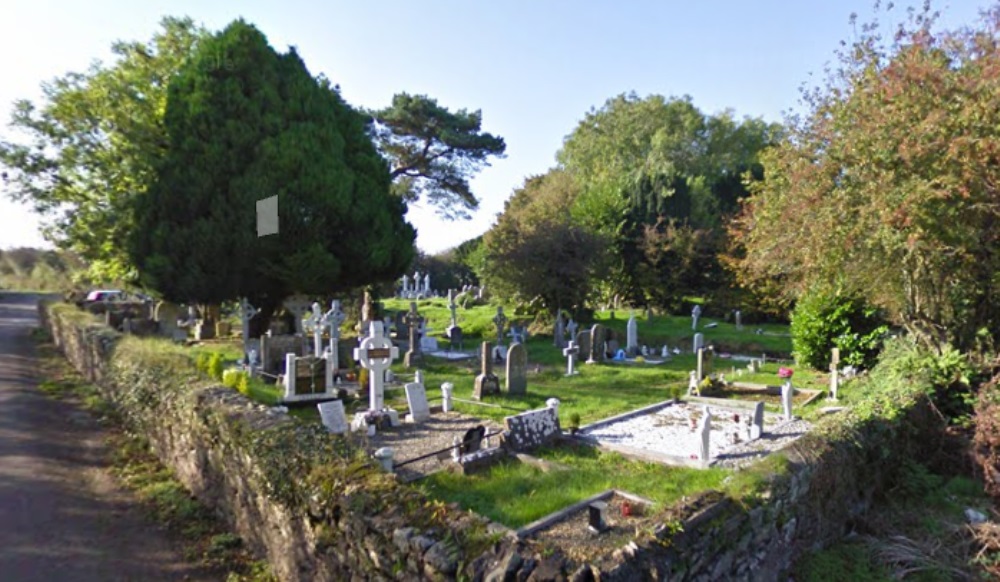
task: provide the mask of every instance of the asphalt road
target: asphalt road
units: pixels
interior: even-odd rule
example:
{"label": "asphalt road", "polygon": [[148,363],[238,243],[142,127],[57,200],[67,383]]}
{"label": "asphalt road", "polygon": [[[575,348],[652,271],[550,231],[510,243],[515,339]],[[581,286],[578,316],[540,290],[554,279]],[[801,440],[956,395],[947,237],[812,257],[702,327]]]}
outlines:
{"label": "asphalt road", "polygon": [[130,495],[117,487],[108,470],[100,425],[86,412],[78,409],[72,404],[49,399],[38,390],[31,329],[38,325],[35,295],[0,295],[0,582],[48,582],[212,580],[208,575],[183,559],[169,537],[137,508]]}

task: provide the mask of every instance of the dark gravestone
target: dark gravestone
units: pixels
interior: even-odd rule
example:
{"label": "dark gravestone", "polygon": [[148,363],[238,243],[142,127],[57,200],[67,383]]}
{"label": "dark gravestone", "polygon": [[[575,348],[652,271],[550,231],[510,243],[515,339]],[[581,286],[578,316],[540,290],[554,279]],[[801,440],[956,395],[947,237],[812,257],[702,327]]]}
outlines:
{"label": "dark gravestone", "polygon": [[603,501],[597,501],[588,505],[588,526],[591,531],[595,533],[601,533],[609,529],[607,518],[607,503]]}
{"label": "dark gravestone", "polygon": [[481,400],[484,396],[500,394],[499,378],[492,371],[491,347],[489,342],[483,342],[481,348],[481,372],[475,379],[473,397],[477,400]]}
{"label": "dark gravestone", "polygon": [[607,329],[601,324],[595,324],[591,330],[591,355],[588,362],[597,363],[603,363],[605,360],[606,346],[606,333]]}
{"label": "dark gravestone", "polygon": [[620,345],[617,339],[611,339],[606,342],[606,354],[611,357],[615,357],[620,349]]}
{"label": "dark gravestone", "polygon": [[580,357],[589,358],[591,354],[591,337],[589,329],[577,333],[575,340],[579,348]]}
{"label": "dark gravestone", "polygon": [[543,409],[529,411],[505,418],[504,422],[506,430],[504,440],[506,446],[515,451],[526,451],[545,444],[558,436],[561,432],[557,413],[555,408],[548,407]]}
{"label": "dark gravestone", "polygon": [[510,346],[507,356],[506,367],[505,387],[507,392],[512,395],[521,395],[526,393],[527,385],[527,358],[526,351],[523,344],[515,343]]}
{"label": "dark gravestone", "polygon": [[296,395],[309,394],[315,394],[325,392],[325,359],[311,356],[301,357],[296,359],[294,372],[295,376],[295,391]]}
{"label": "dark gravestone", "polygon": [[479,451],[486,434],[486,428],[482,425],[467,430],[462,439],[462,442],[460,446],[460,451],[463,455]]}
{"label": "dark gravestone", "polygon": [[463,342],[463,334],[460,326],[454,325],[456,326],[449,326],[446,331],[449,339],[451,350],[461,350]]}

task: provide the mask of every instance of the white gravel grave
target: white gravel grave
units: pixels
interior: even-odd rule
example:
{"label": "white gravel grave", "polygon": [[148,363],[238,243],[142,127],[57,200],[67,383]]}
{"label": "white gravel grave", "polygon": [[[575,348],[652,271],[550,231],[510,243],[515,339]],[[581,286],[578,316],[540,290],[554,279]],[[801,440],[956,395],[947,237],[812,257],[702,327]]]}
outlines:
{"label": "white gravel grave", "polygon": [[[651,412],[603,424],[599,423],[581,430],[580,434],[612,448],[616,446],[689,460],[696,460],[700,444],[697,422],[703,413],[705,404],[679,402]],[[745,428],[747,417],[753,415],[752,410],[720,407],[708,405],[712,417],[709,438],[709,455],[713,466],[740,468],[769,453],[784,447],[811,429],[810,423],[796,419],[787,422],[779,415],[765,414],[763,435],[760,439],[748,440]],[[737,442],[733,442],[733,433],[740,435]]]}

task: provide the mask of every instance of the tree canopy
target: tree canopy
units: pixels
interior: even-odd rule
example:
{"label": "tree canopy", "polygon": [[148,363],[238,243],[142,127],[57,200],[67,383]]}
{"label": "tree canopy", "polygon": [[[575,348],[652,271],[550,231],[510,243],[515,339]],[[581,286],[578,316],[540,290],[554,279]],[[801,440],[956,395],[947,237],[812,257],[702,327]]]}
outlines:
{"label": "tree canopy", "polygon": [[952,341],[965,346],[985,332],[997,338],[1000,322],[996,272],[1000,272],[1000,234],[995,227],[1000,214],[1000,45],[1000,10],[993,10],[978,27],[935,33],[934,20],[926,11],[914,14],[887,43],[871,28],[842,54],[839,67],[826,84],[807,93],[808,115],[789,120],[790,138],[762,156],[766,180],[757,184],[733,233],[746,249],[740,272],[746,284],[775,286],[788,301],[808,289],[819,287],[864,297],[929,342]]}
{"label": "tree canopy", "polygon": [[590,111],[568,137],[558,155],[561,165],[580,184],[580,193],[571,211],[579,223],[612,239],[615,276],[608,278],[603,292],[627,298],[635,302],[675,307],[684,293],[712,293],[729,285],[728,276],[716,258],[725,241],[723,224],[738,208],[738,200],[748,195],[744,181],[760,175],[759,154],[779,137],[782,127],[751,118],[736,121],[730,112],[707,116],[695,107],[688,97],[667,99],[657,94],[643,99],[631,93],[608,100],[602,108]]}
{"label": "tree canopy", "polygon": [[14,138],[0,141],[0,160],[12,199],[29,203],[46,219],[45,238],[61,247],[70,249],[86,260],[93,280],[128,280],[136,277],[123,245],[133,224],[129,209],[133,199],[143,194],[152,178],[154,160],[160,156],[167,143],[162,120],[170,80],[207,33],[189,19],[163,18],[160,30],[147,42],[117,42],[111,47],[116,59],[112,64],[95,63],[86,73],[71,73],[42,85],[43,97],[37,105],[25,99],[15,102],[10,126],[28,140],[23,143]]}
{"label": "tree canopy", "polygon": [[484,235],[480,278],[495,296],[522,304],[534,303],[552,314],[561,309],[582,308],[593,287],[593,282],[603,273],[606,262],[606,238],[573,220],[570,210],[579,194],[579,188],[572,176],[561,170],[553,170],[544,175],[527,179],[524,184],[505,205],[505,210],[494,227]]}
{"label": "tree canopy", "polygon": [[[320,294],[331,293],[398,277],[413,259],[415,231],[404,219],[405,202],[390,194],[390,171],[369,137],[366,117],[349,106],[325,80],[313,78],[294,50],[279,55],[257,29],[241,20],[203,42],[171,83],[164,120],[169,143],[147,194],[135,200],[136,227],[132,232],[130,251],[144,282],[170,300],[214,303],[246,296],[267,308],[292,293]],[[256,201],[278,195],[279,234],[261,237],[256,234]]]}
{"label": "tree canopy", "polygon": [[479,202],[471,190],[468,179],[488,165],[491,157],[503,157],[506,146],[503,138],[481,131],[482,115],[480,110],[470,112],[464,109],[452,112],[427,96],[401,93],[394,96],[391,106],[372,113],[375,120],[374,136],[381,150],[391,162],[394,192],[410,203],[424,197],[429,204],[437,207],[438,213],[445,218],[469,218],[469,212],[477,210]]}

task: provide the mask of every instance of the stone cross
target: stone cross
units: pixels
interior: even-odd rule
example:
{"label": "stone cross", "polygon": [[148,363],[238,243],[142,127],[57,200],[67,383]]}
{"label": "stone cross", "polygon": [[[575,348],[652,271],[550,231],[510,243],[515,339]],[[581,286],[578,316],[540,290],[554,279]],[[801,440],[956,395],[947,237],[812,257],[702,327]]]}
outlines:
{"label": "stone cross", "polygon": [[294,296],[285,300],[283,305],[288,312],[293,315],[295,323],[295,327],[294,334],[303,334],[303,316],[307,313],[311,306],[306,298],[299,296]]}
{"label": "stone cross", "polygon": [[496,315],[492,320],[497,330],[497,344],[502,345],[503,332],[507,323],[507,319],[503,312],[502,306],[498,306]]}
{"label": "stone cross", "polygon": [[417,338],[421,325],[425,319],[418,314],[416,302],[411,302],[409,311],[404,318],[404,323],[408,326],[409,334],[409,346],[404,358],[404,365],[408,368],[413,366],[419,358],[420,352],[420,344]]}
{"label": "stone cross", "polygon": [[565,327],[561,312],[559,313],[556,318],[554,330],[554,346],[558,348],[563,348],[565,345]]}
{"label": "stone cross", "polygon": [[579,347],[575,341],[571,340],[566,348],[563,349],[563,354],[567,359],[567,369],[566,376],[572,376],[578,373],[574,368],[576,358],[580,351]]}
{"label": "stone cross", "polygon": [[785,420],[792,420],[792,401],[793,389],[791,380],[787,379],[781,387],[781,398],[783,413]]}
{"label": "stone cross", "polygon": [[454,299],[454,290],[449,288],[448,295],[448,306],[450,311],[451,317],[451,327],[457,326],[457,317],[456,312],[457,306]]}
{"label": "stone cross", "polygon": [[329,350],[333,369],[339,369],[339,346],[340,326],[345,321],[346,316],[341,309],[340,301],[334,299],[331,303],[331,309],[324,314],[321,322],[323,326],[329,328],[330,339]]}
{"label": "stone cross", "polygon": [[481,400],[483,396],[499,394],[500,390],[499,385],[499,380],[492,370],[492,350],[489,342],[483,342],[481,348],[481,373],[475,378],[473,398]]}
{"label": "stone cross", "polygon": [[429,296],[430,294],[430,275],[431,274],[427,273],[424,278],[424,288],[423,290],[425,294]]}
{"label": "stone cross", "polygon": [[707,464],[710,457],[710,444],[711,422],[711,415],[708,405],[703,408],[703,414],[699,422],[698,429],[699,437],[699,460]]}
{"label": "stone cross", "polygon": [[696,304],[692,310],[692,329],[693,331],[697,329],[698,322],[700,318],[702,311],[701,306]]}
{"label": "stone cross", "polygon": [[244,354],[248,354],[249,334],[249,321],[258,314],[260,310],[252,306],[244,296],[241,300],[239,309],[239,313],[241,320],[242,335]]}
{"label": "stone cross", "polygon": [[363,339],[358,347],[353,350],[354,359],[358,360],[363,368],[369,370],[370,396],[369,411],[381,411],[384,407],[384,371],[390,367],[393,360],[398,357],[398,349],[392,344],[391,340],[383,335],[383,327],[382,322],[370,322],[370,331],[369,336]]}
{"label": "stone cross", "polygon": [[409,278],[405,273],[402,277],[402,288],[401,297],[406,297],[409,292]]}
{"label": "stone cross", "polygon": [[312,331],[314,344],[314,356],[318,358],[322,357],[323,345],[322,347],[323,319],[323,315],[321,307],[317,301],[312,304],[312,310],[305,320],[305,328]]}

